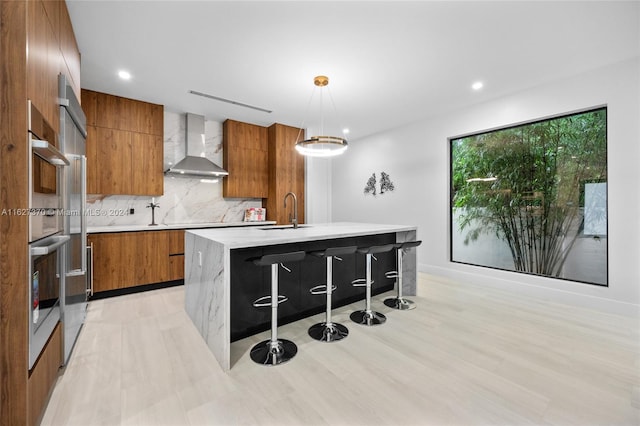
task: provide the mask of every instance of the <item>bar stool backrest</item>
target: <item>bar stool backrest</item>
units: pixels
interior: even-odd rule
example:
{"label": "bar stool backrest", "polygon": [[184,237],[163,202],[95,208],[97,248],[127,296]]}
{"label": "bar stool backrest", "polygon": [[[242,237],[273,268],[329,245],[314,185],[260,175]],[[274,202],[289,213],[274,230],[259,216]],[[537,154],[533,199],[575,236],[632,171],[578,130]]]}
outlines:
{"label": "bar stool backrest", "polygon": [[396,249],[407,249],[411,248],[416,247],[422,244],[422,240],[417,240],[415,241],[409,241],[400,243],[396,243],[395,246]]}
{"label": "bar stool backrest", "polygon": [[324,252],[323,257],[336,256],[347,255],[355,253],[357,249],[357,246],[348,246],[344,247],[333,247],[327,248]]}
{"label": "bar stool backrest", "polygon": [[385,244],[387,245],[382,245],[358,248],[357,251],[362,254],[369,254],[382,253],[390,251],[395,247],[395,244]]}
{"label": "bar stool backrest", "polygon": [[260,266],[265,266],[280,263],[288,263],[293,262],[300,261],[304,259],[306,255],[306,251],[297,251],[293,252],[281,253],[265,255],[261,257],[254,260],[253,261],[254,264]]}

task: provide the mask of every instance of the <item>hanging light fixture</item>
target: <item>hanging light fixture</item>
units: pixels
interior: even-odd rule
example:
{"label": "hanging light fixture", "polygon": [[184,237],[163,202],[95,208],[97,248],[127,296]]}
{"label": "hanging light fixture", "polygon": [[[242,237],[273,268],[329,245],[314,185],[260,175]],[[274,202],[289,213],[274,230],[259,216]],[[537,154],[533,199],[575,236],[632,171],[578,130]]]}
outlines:
{"label": "hanging light fixture", "polygon": [[[306,156],[324,157],[335,156],[343,153],[348,148],[348,144],[345,138],[336,136],[314,136],[296,143],[296,150],[300,153]],[[313,79],[315,86],[320,87],[321,92],[320,95],[321,120],[320,127],[320,135],[324,134],[324,121],[322,99],[322,89],[328,86],[329,80],[327,76],[317,76]],[[329,91],[329,95],[335,112],[335,105]],[[310,105],[313,97],[313,92],[309,104]]]}

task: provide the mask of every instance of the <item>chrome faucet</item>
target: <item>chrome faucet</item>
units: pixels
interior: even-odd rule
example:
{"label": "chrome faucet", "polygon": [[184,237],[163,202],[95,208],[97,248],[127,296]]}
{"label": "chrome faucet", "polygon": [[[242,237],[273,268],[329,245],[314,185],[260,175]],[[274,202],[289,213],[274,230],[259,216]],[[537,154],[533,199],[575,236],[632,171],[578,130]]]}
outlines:
{"label": "chrome faucet", "polygon": [[294,201],[294,206],[293,219],[289,213],[289,221],[293,224],[293,228],[298,228],[298,204],[297,197],[294,192],[289,192],[285,195],[284,200],[284,208],[288,207],[287,206],[287,197],[292,196]]}
{"label": "chrome faucet", "polygon": [[151,202],[145,207],[150,208],[151,208],[152,216],[152,220],[149,226],[156,226],[159,224],[155,223],[155,208],[159,208],[159,204],[155,203],[155,198],[153,198]]}

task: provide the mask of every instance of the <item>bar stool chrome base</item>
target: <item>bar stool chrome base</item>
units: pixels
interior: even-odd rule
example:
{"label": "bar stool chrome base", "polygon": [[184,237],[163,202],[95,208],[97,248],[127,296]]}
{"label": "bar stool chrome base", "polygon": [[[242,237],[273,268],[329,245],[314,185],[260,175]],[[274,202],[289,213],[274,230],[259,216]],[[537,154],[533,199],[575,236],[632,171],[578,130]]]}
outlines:
{"label": "bar stool chrome base", "polygon": [[297,353],[297,346],[292,341],[284,339],[280,339],[274,344],[268,339],[254,345],[250,352],[250,357],[254,362],[268,366],[275,366],[286,362],[293,358]]}
{"label": "bar stool chrome base", "polygon": [[361,325],[372,326],[383,324],[386,322],[386,318],[383,314],[373,311],[359,310],[351,313],[350,318],[352,321]]}
{"label": "bar stool chrome base", "polygon": [[316,340],[324,342],[330,342],[339,341],[347,337],[349,333],[348,329],[344,325],[337,323],[333,323],[328,325],[324,322],[318,323],[310,327],[308,331],[309,336]]}
{"label": "bar stool chrome base", "polygon": [[395,297],[393,298],[389,298],[385,299],[383,303],[387,306],[394,309],[401,310],[411,310],[417,308],[414,302],[408,299]]}

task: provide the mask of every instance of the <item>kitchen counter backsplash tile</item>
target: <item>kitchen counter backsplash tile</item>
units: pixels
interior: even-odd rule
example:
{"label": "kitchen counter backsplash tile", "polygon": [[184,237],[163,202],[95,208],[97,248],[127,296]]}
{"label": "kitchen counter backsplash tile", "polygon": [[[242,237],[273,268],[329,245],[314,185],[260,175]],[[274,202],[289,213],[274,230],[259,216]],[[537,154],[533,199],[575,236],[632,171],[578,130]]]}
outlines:
{"label": "kitchen counter backsplash tile", "polygon": [[[222,178],[215,183],[205,182],[196,179],[164,177],[164,196],[154,198],[159,207],[155,211],[155,222],[162,224],[218,222],[240,222],[244,220],[245,209],[262,207],[262,201],[258,199],[226,199],[222,197]],[[87,201],[88,226],[148,225],[151,221],[151,211],[146,206],[152,201],[150,196],[106,196],[89,194]],[[164,166],[166,171],[169,164],[179,161],[185,154],[185,116],[181,114],[164,111]],[[206,120],[205,125],[205,138],[204,147],[205,157],[222,166],[222,123]],[[190,155],[199,155],[201,152],[192,152],[194,147],[190,147]],[[132,207],[135,214],[129,213]],[[202,146],[194,148],[202,150]]]}

